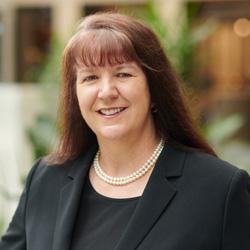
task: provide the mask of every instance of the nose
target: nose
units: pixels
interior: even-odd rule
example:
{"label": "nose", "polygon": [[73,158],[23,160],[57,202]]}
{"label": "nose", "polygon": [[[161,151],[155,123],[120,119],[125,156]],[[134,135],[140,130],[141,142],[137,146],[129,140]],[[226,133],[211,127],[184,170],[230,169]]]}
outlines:
{"label": "nose", "polygon": [[108,79],[102,79],[100,83],[98,94],[98,98],[105,100],[111,100],[117,98],[119,94],[116,84],[112,80],[107,78]]}

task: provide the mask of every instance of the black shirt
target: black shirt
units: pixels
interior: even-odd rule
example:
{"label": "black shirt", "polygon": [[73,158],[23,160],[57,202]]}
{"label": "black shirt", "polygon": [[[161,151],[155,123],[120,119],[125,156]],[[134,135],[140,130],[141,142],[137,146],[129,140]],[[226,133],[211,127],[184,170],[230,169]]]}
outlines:
{"label": "black shirt", "polygon": [[73,234],[71,250],[110,250],[114,249],[133,213],[140,197],[121,199],[110,198],[97,193],[92,186],[88,177],[84,186]]}

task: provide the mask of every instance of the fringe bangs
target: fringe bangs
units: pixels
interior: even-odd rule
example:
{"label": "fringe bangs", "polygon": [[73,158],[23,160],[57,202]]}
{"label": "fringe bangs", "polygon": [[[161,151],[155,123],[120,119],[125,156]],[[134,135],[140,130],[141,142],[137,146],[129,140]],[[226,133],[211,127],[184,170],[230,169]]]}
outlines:
{"label": "fringe bangs", "polygon": [[72,40],[71,44],[69,44],[69,48],[72,60],[75,65],[79,66],[83,65],[89,67],[105,66],[107,64],[112,66],[114,65],[132,61],[138,62],[139,60],[134,49],[132,44],[128,37],[118,31],[110,30],[98,29],[100,30],[91,30],[78,33],[76,35]]}

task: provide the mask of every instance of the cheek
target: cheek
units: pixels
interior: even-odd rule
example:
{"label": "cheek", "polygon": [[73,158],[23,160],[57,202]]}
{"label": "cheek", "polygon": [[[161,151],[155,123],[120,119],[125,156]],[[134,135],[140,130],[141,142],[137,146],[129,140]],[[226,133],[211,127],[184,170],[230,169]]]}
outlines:
{"label": "cheek", "polygon": [[94,89],[88,88],[78,87],[76,92],[79,106],[82,112],[86,112],[88,110],[94,105],[96,99],[96,94]]}
{"label": "cheek", "polygon": [[78,103],[80,110],[82,118],[86,123],[90,128],[91,126],[91,106],[90,102],[91,103],[88,97],[89,96],[86,96],[82,94],[78,94],[77,96],[78,100]]}
{"label": "cheek", "polygon": [[148,87],[143,85],[143,86],[140,87],[136,93],[136,97],[138,101],[141,105],[146,107],[150,106],[150,94],[148,88]]}
{"label": "cheek", "polygon": [[144,89],[140,91],[142,91],[139,98],[140,98],[138,104],[138,106],[140,110],[141,114],[145,115],[146,116],[150,113],[151,113],[150,111],[151,107],[150,109],[151,104],[150,95],[147,89],[147,88]]}

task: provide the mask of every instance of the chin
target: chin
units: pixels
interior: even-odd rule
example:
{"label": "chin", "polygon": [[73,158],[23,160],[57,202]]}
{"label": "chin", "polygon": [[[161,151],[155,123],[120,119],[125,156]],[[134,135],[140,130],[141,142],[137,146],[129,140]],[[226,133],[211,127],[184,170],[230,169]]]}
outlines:
{"label": "chin", "polygon": [[128,135],[127,131],[125,131],[125,130],[121,128],[110,127],[108,128],[103,129],[97,133],[97,137],[99,137],[108,140],[106,139],[113,140],[117,140],[122,139],[127,137]]}

